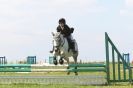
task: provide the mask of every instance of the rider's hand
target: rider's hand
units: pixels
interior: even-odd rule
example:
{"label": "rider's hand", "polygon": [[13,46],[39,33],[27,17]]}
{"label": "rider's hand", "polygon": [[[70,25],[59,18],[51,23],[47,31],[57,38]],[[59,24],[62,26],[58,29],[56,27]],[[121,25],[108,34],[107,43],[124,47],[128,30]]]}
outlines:
{"label": "rider's hand", "polygon": [[71,33],[75,32],[74,31],[74,28],[71,28]]}

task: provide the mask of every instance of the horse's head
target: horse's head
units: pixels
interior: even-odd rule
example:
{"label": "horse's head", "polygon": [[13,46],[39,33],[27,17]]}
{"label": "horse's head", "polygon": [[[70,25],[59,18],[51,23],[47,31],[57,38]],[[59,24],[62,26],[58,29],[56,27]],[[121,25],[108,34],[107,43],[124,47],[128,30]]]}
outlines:
{"label": "horse's head", "polygon": [[62,38],[63,38],[62,34],[58,32],[57,33],[53,33],[52,31],[53,39],[53,44],[55,53],[57,50],[58,52],[58,50],[62,43]]}

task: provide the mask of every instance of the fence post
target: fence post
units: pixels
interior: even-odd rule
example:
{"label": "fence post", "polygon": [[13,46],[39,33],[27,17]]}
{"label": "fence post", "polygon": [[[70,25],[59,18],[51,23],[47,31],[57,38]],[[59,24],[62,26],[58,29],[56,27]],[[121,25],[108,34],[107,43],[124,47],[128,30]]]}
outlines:
{"label": "fence post", "polygon": [[105,31],[105,42],[106,54],[106,64],[107,76],[107,81],[109,85],[110,83],[110,75],[109,62],[109,50],[108,37],[107,33]]}

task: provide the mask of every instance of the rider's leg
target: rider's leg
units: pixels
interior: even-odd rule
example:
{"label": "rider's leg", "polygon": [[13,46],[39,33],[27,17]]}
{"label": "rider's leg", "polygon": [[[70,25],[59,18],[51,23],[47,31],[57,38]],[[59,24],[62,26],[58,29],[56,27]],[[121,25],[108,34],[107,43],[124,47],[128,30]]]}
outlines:
{"label": "rider's leg", "polygon": [[69,36],[67,37],[66,38],[68,42],[69,47],[71,50],[72,47],[71,42],[71,38]]}
{"label": "rider's leg", "polygon": [[69,46],[72,50],[73,52],[77,52],[75,50],[75,42],[74,44],[73,39],[71,35],[67,37],[68,42]]}

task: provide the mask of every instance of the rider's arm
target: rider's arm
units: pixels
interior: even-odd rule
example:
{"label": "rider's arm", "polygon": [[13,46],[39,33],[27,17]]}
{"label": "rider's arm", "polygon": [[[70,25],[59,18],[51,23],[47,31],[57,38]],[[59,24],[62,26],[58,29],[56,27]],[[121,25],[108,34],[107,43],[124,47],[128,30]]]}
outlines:
{"label": "rider's arm", "polygon": [[61,32],[60,31],[59,25],[56,30],[57,32]]}
{"label": "rider's arm", "polygon": [[74,32],[74,28],[70,28],[67,24],[66,26],[66,30],[67,28],[68,33],[73,33]]}

